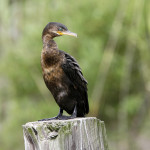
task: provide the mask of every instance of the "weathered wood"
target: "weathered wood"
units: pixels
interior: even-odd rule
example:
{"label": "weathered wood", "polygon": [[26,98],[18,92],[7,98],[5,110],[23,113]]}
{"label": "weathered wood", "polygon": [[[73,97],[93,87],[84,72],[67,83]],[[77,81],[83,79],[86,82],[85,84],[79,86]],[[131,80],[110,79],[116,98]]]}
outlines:
{"label": "weathered wood", "polygon": [[23,129],[25,146],[25,150],[108,150],[108,146],[106,136],[106,132],[104,122],[99,120],[94,117],[89,117],[87,118],[79,118],[68,120],[58,120],[34,122],[30,122],[23,125]]}

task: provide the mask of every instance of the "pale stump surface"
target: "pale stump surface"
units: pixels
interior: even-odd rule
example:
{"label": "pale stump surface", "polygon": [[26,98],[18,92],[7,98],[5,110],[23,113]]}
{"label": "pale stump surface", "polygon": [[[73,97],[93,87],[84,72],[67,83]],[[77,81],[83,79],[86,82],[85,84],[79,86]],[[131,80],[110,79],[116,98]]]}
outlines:
{"label": "pale stump surface", "polygon": [[94,117],[89,117],[87,118],[79,118],[68,120],[62,120],[42,121],[30,122],[23,125],[23,130],[25,146],[25,150],[108,150],[108,146],[107,142],[106,133],[104,122],[99,120]]}

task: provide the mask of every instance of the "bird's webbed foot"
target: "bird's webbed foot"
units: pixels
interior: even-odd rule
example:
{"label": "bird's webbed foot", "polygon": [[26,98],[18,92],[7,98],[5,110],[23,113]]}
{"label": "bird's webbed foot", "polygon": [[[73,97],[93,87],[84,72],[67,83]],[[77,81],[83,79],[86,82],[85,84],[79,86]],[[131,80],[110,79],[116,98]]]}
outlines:
{"label": "bird's webbed foot", "polygon": [[56,119],[60,120],[64,120],[73,119],[76,117],[71,116],[73,115],[69,116],[61,115],[63,116],[60,116]]}
{"label": "bird's webbed foot", "polygon": [[44,121],[57,120],[66,120],[76,118],[72,116],[68,116],[62,115],[63,116],[58,116],[50,118],[47,118],[39,120],[37,121]]}
{"label": "bird's webbed foot", "polygon": [[58,116],[50,118],[47,118],[39,120],[37,121],[46,121],[53,120],[57,120],[58,118]]}

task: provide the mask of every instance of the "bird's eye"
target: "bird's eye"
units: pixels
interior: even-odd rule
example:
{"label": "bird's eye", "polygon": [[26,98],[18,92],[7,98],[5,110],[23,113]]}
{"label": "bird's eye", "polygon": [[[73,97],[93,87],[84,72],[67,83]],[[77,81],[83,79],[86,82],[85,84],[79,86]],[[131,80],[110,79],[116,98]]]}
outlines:
{"label": "bird's eye", "polygon": [[61,28],[57,29],[60,31],[63,31],[63,29]]}

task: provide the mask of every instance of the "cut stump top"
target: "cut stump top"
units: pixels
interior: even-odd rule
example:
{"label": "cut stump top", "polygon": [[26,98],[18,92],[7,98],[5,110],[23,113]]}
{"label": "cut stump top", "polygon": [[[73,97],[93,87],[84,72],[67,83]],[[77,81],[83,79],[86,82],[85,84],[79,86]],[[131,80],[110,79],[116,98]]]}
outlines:
{"label": "cut stump top", "polygon": [[94,117],[87,117],[85,118],[78,118],[67,120],[59,120],[41,121],[29,122],[24,125],[23,126],[24,137],[25,145],[25,150],[108,150],[108,146],[107,142],[106,133],[104,122]]}

